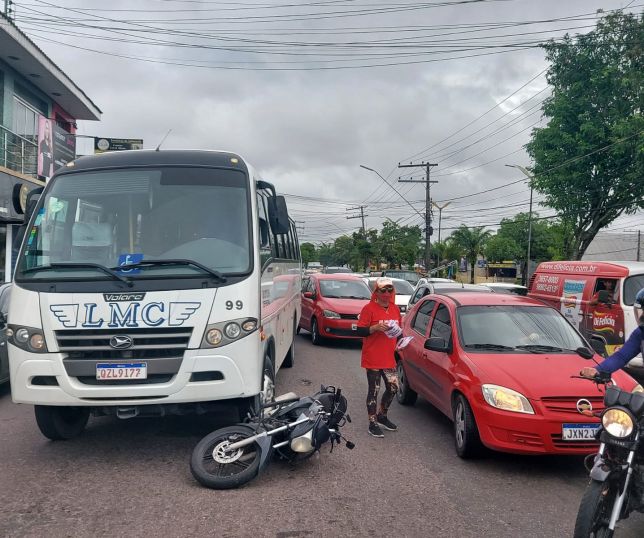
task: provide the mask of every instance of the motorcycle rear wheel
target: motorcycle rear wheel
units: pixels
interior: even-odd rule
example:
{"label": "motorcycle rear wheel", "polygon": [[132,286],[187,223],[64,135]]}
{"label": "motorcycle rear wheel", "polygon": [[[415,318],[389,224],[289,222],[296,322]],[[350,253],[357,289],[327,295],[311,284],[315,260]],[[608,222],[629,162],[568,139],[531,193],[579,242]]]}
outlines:
{"label": "motorcycle rear wheel", "polygon": [[600,482],[595,480],[591,480],[588,485],[581,500],[574,531],[574,538],[611,538],[613,535],[613,531],[609,530],[608,526],[611,514],[617,493],[617,489],[614,483],[610,482]]}
{"label": "motorcycle rear wheel", "polygon": [[234,451],[227,451],[226,446],[255,435],[255,431],[247,425],[236,425],[214,431],[202,439],[193,450],[190,463],[191,472],[197,481],[204,486],[213,489],[231,489],[239,487],[247,483],[257,476],[259,469],[261,457],[261,448],[256,442]]}

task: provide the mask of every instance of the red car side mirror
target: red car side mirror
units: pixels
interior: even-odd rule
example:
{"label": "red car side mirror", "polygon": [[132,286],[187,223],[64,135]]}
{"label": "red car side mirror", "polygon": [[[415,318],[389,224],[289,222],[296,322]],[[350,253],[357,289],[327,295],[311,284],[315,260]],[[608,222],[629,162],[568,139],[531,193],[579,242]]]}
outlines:
{"label": "red car side mirror", "polygon": [[315,295],[314,292],[308,291],[307,291],[303,293],[303,297],[306,298],[311,299],[315,299]]}

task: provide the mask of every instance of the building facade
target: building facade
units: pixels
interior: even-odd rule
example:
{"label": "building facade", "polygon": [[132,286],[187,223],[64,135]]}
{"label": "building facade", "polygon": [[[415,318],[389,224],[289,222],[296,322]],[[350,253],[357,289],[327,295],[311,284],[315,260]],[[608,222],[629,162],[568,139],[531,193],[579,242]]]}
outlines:
{"label": "building facade", "polygon": [[0,282],[11,280],[27,193],[34,188],[41,187],[57,168],[74,159],[75,155],[76,120],[100,120],[101,111],[81,89],[34,43],[7,17],[0,11]]}

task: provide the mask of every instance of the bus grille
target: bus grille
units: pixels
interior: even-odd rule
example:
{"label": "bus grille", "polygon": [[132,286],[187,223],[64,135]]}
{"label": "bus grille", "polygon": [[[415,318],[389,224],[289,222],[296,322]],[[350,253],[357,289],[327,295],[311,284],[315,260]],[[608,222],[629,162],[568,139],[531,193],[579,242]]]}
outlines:
{"label": "bus grille", "polygon": [[[117,330],[109,329],[63,330],[55,332],[58,345],[60,351],[67,354],[69,359],[81,359],[98,360],[115,359],[119,360],[128,359],[181,358],[187,348],[192,332],[192,328],[181,328],[167,328],[125,329]],[[117,350],[110,346],[110,339],[115,336],[125,336],[133,338],[133,346],[127,349]]]}

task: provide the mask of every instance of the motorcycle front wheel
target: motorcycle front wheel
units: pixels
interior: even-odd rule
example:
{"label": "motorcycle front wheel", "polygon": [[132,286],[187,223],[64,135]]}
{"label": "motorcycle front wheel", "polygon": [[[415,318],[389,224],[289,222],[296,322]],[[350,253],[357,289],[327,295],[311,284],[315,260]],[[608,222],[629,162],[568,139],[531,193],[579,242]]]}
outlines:
{"label": "motorcycle front wheel", "polygon": [[581,501],[574,530],[574,538],[611,538],[614,534],[608,527],[611,514],[617,493],[617,488],[615,482],[599,482],[595,480],[591,480],[586,489]]}
{"label": "motorcycle front wheel", "polygon": [[190,463],[191,472],[197,481],[204,486],[213,489],[231,489],[244,485],[257,476],[259,469],[261,457],[261,449],[256,442],[236,450],[230,451],[227,447],[234,443],[250,437],[256,433],[251,427],[243,425],[236,425],[217,430],[204,437],[193,450]]}

